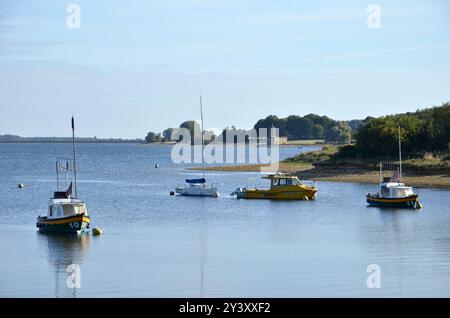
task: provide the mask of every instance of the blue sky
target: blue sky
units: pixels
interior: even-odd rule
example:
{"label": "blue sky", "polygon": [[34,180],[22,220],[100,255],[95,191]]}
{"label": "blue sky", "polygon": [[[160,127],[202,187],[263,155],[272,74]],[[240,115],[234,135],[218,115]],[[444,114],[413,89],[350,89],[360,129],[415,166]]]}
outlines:
{"label": "blue sky", "polygon": [[[205,107],[205,124],[209,129],[234,125],[244,128],[252,127],[257,119],[273,114],[281,116],[315,113],[343,120],[416,110],[450,100],[450,3],[446,1],[294,1],[242,0],[74,1],[0,1],[0,134],[11,133],[26,136],[64,136],[70,134],[70,115],[76,115],[78,135],[84,136],[136,138],[144,136],[148,130],[161,131],[168,127],[177,127],[183,120],[199,118],[198,93],[203,93]],[[81,9],[81,29],[67,29],[67,5],[77,3]],[[381,29],[367,28],[367,8],[373,2],[381,7]]]}

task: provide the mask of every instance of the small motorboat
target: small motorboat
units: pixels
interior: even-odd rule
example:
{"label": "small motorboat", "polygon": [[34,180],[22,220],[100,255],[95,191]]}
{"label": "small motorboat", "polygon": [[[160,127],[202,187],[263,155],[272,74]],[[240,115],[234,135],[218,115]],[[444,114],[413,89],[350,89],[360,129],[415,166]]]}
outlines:
{"label": "small motorboat", "polygon": [[186,179],[186,184],[178,186],[174,189],[177,194],[188,196],[201,196],[218,197],[219,195],[216,187],[212,184],[207,184],[205,178],[198,179]]}
{"label": "small motorboat", "polygon": [[[408,208],[423,208],[418,198],[418,194],[414,193],[413,188],[405,185],[402,181],[402,167],[401,150],[400,127],[399,128],[399,164],[384,162],[380,162],[380,171],[379,169],[380,176],[379,191],[376,193],[367,193],[366,198],[368,206],[385,207]],[[391,176],[385,176],[386,171],[393,173]]]}
{"label": "small motorboat", "polygon": [[[74,120],[72,116],[72,133],[73,159],[57,158],[56,163],[57,185],[57,190],[49,201],[48,205],[47,216],[38,215],[36,226],[40,231],[61,232],[66,232],[79,234],[89,230],[90,219],[84,202],[77,198],[77,185],[75,159],[75,147],[74,124]],[[65,174],[67,180],[69,175],[74,177],[70,184],[66,191],[60,191],[60,174]],[[74,195],[72,188],[74,184]]]}
{"label": "small motorboat", "polygon": [[238,188],[230,195],[235,196],[239,199],[260,199],[283,200],[312,200],[316,199],[317,187],[310,185],[303,184],[298,178],[298,177],[280,173],[263,176],[262,178],[270,180],[270,189],[244,188]]}
{"label": "small motorboat", "polygon": [[422,207],[418,199],[418,194],[415,194],[412,187],[407,186],[403,183],[393,179],[392,177],[385,177],[383,181],[380,184],[380,192],[373,194],[369,193],[366,195],[368,206],[386,207],[409,208],[420,208]]}
{"label": "small motorboat", "polygon": [[54,196],[49,201],[47,216],[38,215],[36,227],[41,231],[64,232],[79,234],[89,230],[90,219],[84,202],[76,198],[72,198],[69,190],[67,191],[58,191],[54,192]]}

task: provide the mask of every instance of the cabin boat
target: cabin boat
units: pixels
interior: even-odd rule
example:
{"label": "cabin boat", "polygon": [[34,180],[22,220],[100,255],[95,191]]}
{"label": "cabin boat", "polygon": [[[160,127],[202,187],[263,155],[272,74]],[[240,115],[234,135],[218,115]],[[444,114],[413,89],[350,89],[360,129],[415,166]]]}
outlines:
{"label": "cabin boat", "polygon": [[[49,201],[48,206],[47,215],[43,216],[39,215],[37,219],[36,227],[41,231],[50,232],[66,232],[79,234],[89,230],[90,218],[85,203],[77,197],[77,187],[76,168],[75,161],[76,157],[75,146],[74,121],[72,116],[72,137],[73,159],[56,158],[57,190]],[[60,191],[60,174],[64,174],[66,179],[71,175],[73,179],[66,191]],[[71,189],[74,184],[74,193]]]}
{"label": "cabin boat", "polygon": [[49,199],[47,215],[45,216],[38,216],[36,225],[39,230],[42,231],[67,232],[79,234],[89,230],[90,219],[84,202],[75,198],[71,198],[70,191],[55,191],[53,198]]}
{"label": "cabin boat", "polygon": [[[380,168],[379,172],[380,176],[379,191],[376,193],[367,193],[366,198],[368,206],[385,207],[408,208],[423,208],[418,198],[418,194],[414,193],[413,188],[405,185],[402,181],[402,162],[401,149],[400,126],[398,132],[399,164],[384,162],[380,162]],[[393,171],[392,176],[386,176],[383,174],[387,171]]]}
{"label": "cabin boat", "polygon": [[176,186],[175,191],[177,194],[185,196],[190,196],[213,197],[218,197],[219,193],[216,187],[212,184],[208,184],[206,181],[206,177],[204,157],[204,134],[203,119],[202,102],[202,98],[200,94],[200,102],[201,122],[201,126],[202,158],[203,174],[203,178],[197,179],[186,179],[184,185],[180,185]]}
{"label": "cabin boat", "polygon": [[175,188],[175,192],[178,194],[188,196],[201,196],[218,197],[219,195],[216,187],[212,184],[207,184],[205,178],[199,179],[186,179],[186,185],[180,185]]}
{"label": "cabin boat", "polygon": [[379,186],[379,192],[374,194],[368,193],[366,197],[369,206],[387,207],[410,208],[420,208],[421,205],[418,199],[418,194],[415,194],[412,187],[408,186],[396,179],[394,175],[394,178],[390,177],[384,177]]}
{"label": "cabin boat", "polygon": [[238,188],[230,195],[235,196],[239,199],[260,199],[283,200],[314,200],[316,197],[317,187],[303,184],[297,177],[282,173],[278,173],[261,177],[270,181],[270,189],[244,188]]}

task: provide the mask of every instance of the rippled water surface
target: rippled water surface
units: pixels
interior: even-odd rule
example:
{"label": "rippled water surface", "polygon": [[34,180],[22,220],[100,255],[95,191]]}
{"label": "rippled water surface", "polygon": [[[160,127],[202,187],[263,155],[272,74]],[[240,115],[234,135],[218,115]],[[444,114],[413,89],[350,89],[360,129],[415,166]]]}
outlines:
{"label": "rippled water surface", "polygon": [[[54,160],[58,155],[70,156],[70,144],[0,144],[0,204],[2,216],[0,224],[0,297],[228,297],[371,297],[450,296],[450,191],[418,188],[424,208],[420,210],[404,210],[368,208],[365,203],[365,185],[346,183],[318,182],[319,191],[317,201],[282,202],[237,200],[228,196],[238,186],[266,184],[257,173],[208,172],[208,179],[218,184],[221,198],[169,197],[169,192],[186,177],[201,176],[199,172],[185,170],[185,166],[172,164],[169,146],[148,146],[129,144],[78,144],[78,195],[86,201],[92,218],[92,227],[101,227],[105,233],[99,237],[88,236],[43,235],[35,230],[35,219],[45,208],[55,186]],[[368,264],[378,264],[381,270],[381,289],[367,289]],[[68,288],[66,282],[69,274],[65,271],[70,263],[80,266],[80,288]],[[288,157],[300,151],[294,147],[283,147],[280,157]],[[19,182],[26,184],[23,190],[16,189]],[[159,162],[159,170],[153,167]]]}

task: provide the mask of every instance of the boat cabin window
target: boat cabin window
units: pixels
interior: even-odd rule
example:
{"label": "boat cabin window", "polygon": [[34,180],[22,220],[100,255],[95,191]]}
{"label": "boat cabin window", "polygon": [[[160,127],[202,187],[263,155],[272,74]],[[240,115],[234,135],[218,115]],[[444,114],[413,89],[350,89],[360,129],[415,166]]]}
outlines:
{"label": "boat cabin window", "polygon": [[381,186],[381,195],[384,196],[389,196],[389,191],[388,187],[384,185],[385,186]]}
{"label": "boat cabin window", "polygon": [[272,182],[272,186],[286,186],[297,185],[301,184],[298,180],[289,178],[284,178],[286,179],[273,179]]}
{"label": "boat cabin window", "polygon": [[286,179],[280,179],[276,178],[278,179],[273,179],[272,183],[274,187],[275,186],[285,186],[286,184]]}
{"label": "boat cabin window", "polygon": [[70,215],[77,214],[86,213],[85,205],[83,204],[64,204],[63,207],[64,215]]}
{"label": "boat cabin window", "polygon": [[60,206],[53,206],[49,207],[49,216],[52,217],[59,216],[63,216],[64,212],[63,213],[63,208]]}
{"label": "boat cabin window", "polygon": [[399,197],[404,197],[408,196],[413,195],[413,192],[411,188],[396,188],[391,190],[392,192],[392,196]]}

